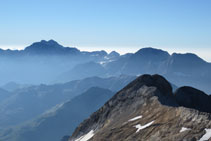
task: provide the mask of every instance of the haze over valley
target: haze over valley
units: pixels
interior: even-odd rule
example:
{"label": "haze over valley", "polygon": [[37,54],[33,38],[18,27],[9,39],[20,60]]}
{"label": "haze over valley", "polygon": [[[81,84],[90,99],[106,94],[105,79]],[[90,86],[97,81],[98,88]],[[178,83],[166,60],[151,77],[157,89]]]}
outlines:
{"label": "haze over valley", "polygon": [[153,0],[65,0],[58,1],[46,0],[7,0],[0,2],[0,134],[0,141],[211,141],[211,44],[210,40],[211,34],[211,0],[177,0],[173,1]]}
{"label": "haze over valley", "polygon": [[[85,119],[99,108],[117,92],[123,88],[133,80],[145,74],[158,74],[162,75],[171,82],[172,90],[179,94],[182,93],[178,87],[185,86],[194,87],[208,93],[211,93],[209,85],[211,82],[211,64],[202,59],[195,54],[191,53],[180,54],[176,53],[170,54],[166,51],[150,47],[142,48],[134,53],[128,53],[121,55],[113,50],[110,54],[105,51],[95,51],[91,52],[81,51],[76,48],[68,47],[64,47],[54,40],[42,41],[34,43],[23,50],[1,50],[0,54],[1,66],[1,82],[0,118],[0,139],[7,141],[18,140],[16,141],[39,140],[58,140],[68,138],[73,132],[76,127]],[[209,106],[195,109],[200,110],[210,113]],[[157,83],[150,80],[150,83]],[[164,102],[174,104],[164,100]],[[186,107],[186,104],[182,105]]]}

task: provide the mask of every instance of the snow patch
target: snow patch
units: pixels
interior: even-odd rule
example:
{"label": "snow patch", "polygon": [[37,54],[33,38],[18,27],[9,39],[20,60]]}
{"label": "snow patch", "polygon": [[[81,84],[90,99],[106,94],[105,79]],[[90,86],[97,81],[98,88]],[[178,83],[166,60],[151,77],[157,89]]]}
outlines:
{"label": "snow patch", "polygon": [[211,138],[211,129],[205,129],[206,132],[199,141],[206,141]]}
{"label": "snow patch", "polygon": [[102,65],[106,63],[105,61],[101,61],[101,62],[98,63]]}
{"label": "snow patch", "polygon": [[142,118],[142,115],[135,117],[127,121],[131,122],[129,121],[134,121],[139,119]]}
{"label": "snow patch", "polygon": [[188,130],[192,130],[190,128],[182,127],[180,131],[180,133]]}
{"label": "snow patch", "polygon": [[151,126],[152,123],[153,125],[154,121],[151,122],[146,124],[142,126],[143,125],[139,124],[133,127],[137,128],[137,129],[136,133],[140,132],[139,131],[148,127]]}
{"label": "snow patch", "polygon": [[74,141],[87,141],[93,137],[94,135],[94,131],[92,129],[91,131],[77,139]]}

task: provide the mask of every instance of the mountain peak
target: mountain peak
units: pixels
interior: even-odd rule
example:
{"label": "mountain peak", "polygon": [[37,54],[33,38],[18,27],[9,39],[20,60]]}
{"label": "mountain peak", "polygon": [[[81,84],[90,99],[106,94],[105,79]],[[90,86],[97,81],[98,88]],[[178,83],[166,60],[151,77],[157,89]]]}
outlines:
{"label": "mountain peak", "polygon": [[167,95],[172,95],[172,89],[171,85],[165,78],[160,75],[156,74],[154,75],[150,75],[146,74],[141,76],[140,76],[135,80],[129,84],[126,88],[126,89],[130,87],[137,88],[139,89],[140,88],[145,85],[146,86],[151,87],[149,86],[153,86],[159,89],[162,93],[162,94]]}
{"label": "mountain peak", "polygon": [[174,94],[176,99],[179,104],[179,105],[190,108],[199,110],[199,111],[211,113],[211,105],[210,100],[211,102],[211,96],[208,95],[201,91],[194,88],[188,86],[184,86],[176,90],[175,94]]}
{"label": "mountain peak", "polygon": [[135,53],[136,54],[147,55],[151,54],[149,55],[155,55],[164,54],[168,56],[169,56],[169,53],[167,51],[163,51],[163,50],[150,47],[145,47],[147,48],[142,48]]}
{"label": "mountain peak", "polygon": [[145,60],[145,62],[152,61],[157,61],[155,62],[163,61],[169,58],[170,56],[168,52],[167,51],[163,51],[163,50],[150,47],[146,47],[148,48],[143,48],[139,50],[134,54],[131,57],[136,60],[138,61],[140,58],[142,61]]}
{"label": "mountain peak", "polygon": [[40,43],[52,45],[59,45],[57,41],[56,43],[56,41],[52,39],[47,41],[45,40],[41,40]]}
{"label": "mountain peak", "polygon": [[39,46],[44,48],[45,47],[61,47],[62,49],[63,46],[59,44],[59,43],[54,40],[50,39],[52,40],[45,41],[47,40],[41,40],[40,42],[36,42],[34,43],[30,46],[28,47],[32,47],[30,48],[37,46],[35,47]]}
{"label": "mountain peak", "polygon": [[114,51],[113,51],[108,54],[110,55],[116,55],[120,56],[120,54],[118,52]]}
{"label": "mountain peak", "polygon": [[107,55],[108,60],[109,59],[115,59],[121,56],[120,55],[118,52],[114,51],[113,51],[111,52]]}
{"label": "mountain peak", "polygon": [[51,39],[51,40],[48,41],[44,40],[39,41],[41,42],[36,42],[31,45],[27,47],[26,47],[24,51],[29,53],[36,54],[64,54],[73,53],[77,53],[81,52],[79,50],[75,48],[65,47],[61,45],[55,41]]}
{"label": "mountain peak", "polygon": [[[128,85],[123,89],[117,93],[103,106],[97,111],[92,114],[88,119],[81,123],[69,139],[69,141],[74,141],[90,135],[91,140],[95,141],[104,140],[125,140],[127,141],[134,140],[198,140],[206,135],[206,129],[211,129],[210,113],[203,113],[199,110],[202,108],[210,108],[209,105],[203,104],[203,99],[201,99],[202,95],[206,96],[201,92],[193,88],[187,87],[182,88],[173,95],[171,91],[172,89],[168,81],[163,77],[159,75],[142,75]],[[184,106],[188,101],[188,108],[179,106]],[[184,132],[184,129],[188,129],[192,131]],[[194,106],[192,102],[197,103]]]}

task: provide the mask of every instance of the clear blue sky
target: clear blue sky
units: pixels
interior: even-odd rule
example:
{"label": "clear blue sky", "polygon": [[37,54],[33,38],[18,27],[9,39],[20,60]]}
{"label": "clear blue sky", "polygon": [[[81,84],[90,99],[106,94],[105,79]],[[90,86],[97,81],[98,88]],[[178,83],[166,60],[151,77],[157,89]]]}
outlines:
{"label": "clear blue sky", "polygon": [[[150,46],[169,50],[170,51],[193,51],[206,54],[206,52],[211,51],[211,0],[5,0],[0,2],[0,47],[8,48],[26,46],[36,41],[43,39],[53,39],[64,45],[73,46],[85,49],[94,48],[116,49],[117,50],[124,49],[129,51],[136,50],[141,47]],[[210,57],[207,55],[201,56],[205,58]]]}

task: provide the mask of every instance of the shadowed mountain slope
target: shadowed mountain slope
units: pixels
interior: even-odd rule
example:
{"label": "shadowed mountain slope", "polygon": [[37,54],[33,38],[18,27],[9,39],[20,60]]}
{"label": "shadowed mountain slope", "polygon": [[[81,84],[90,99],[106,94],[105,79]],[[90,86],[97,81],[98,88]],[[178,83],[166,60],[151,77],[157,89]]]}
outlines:
{"label": "shadowed mountain slope", "polygon": [[[16,128],[13,129],[9,135],[0,137],[2,140],[7,141],[42,141],[56,141],[60,140],[63,136],[65,134],[67,134],[72,133],[79,123],[81,122],[88,117],[91,113],[95,111],[103,105],[109,98],[113,96],[114,93],[107,89],[105,89],[97,87],[92,87],[82,94],[67,102],[47,112],[43,115],[36,119],[20,127]],[[10,130],[12,129],[7,129]]]}
{"label": "shadowed mountain slope", "polygon": [[[103,88],[108,89],[115,92],[121,89],[130,82],[136,78],[132,76],[123,76],[117,77],[102,78],[96,77],[92,77],[80,80],[71,81],[66,83],[61,84],[47,85],[41,84],[43,85],[31,86],[26,88],[20,89],[12,93],[10,97],[5,98],[0,104],[0,129],[10,126],[14,126],[23,122],[31,119],[41,114],[47,110],[58,104],[65,102],[82,93],[86,91],[92,87],[99,87]],[[0,95],[1,97],[1,92]]]}

